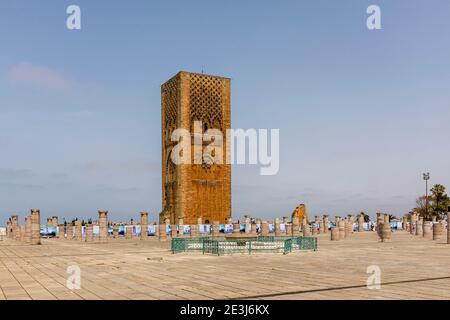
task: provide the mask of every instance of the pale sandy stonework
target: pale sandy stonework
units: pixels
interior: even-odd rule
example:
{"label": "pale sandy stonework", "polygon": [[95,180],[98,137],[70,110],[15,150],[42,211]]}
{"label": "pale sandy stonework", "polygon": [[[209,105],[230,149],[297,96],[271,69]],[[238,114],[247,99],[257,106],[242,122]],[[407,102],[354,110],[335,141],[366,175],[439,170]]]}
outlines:
{"label": "pale sandy stonework", "polygon": [[[330,234],[318,234],[319,248],[318,252],[294,252],[288,255],[268,254],[216,256],[191,253],[173,254],[169,251],[170,242],[160,242],[153,236],[147,241],[108,238],[107,243],[71,241],[61,241],[57,239],[42,239],[42,245],[34,246],[9,239],[0,242],[0,299],[226,299],[230,298],[283,299],[450,299],[450,246],[446,244],[446,237],[436,241],[414,236],[404,231],[393,232],[390,243],[380,243],[376,232],[354,233],[351,237],[338,241],[330,241]],[[66,289],[67,266],[77,264],[81,269],[81,290]],[[366,272],[369,265],[376,265],[381,268],[381,290],[370,290],[365,286],[369,276]]]}

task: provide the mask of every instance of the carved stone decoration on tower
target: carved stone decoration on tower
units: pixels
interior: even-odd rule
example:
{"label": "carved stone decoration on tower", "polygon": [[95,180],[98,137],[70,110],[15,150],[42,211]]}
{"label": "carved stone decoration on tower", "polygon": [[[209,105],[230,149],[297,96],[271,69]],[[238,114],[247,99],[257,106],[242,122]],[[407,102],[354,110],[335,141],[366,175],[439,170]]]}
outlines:
{"label": "carved stone decoration on tower", "polygon": [[[202,217],[202,223],[209,224],[215,221],[226,223],[227,219],[231,217],[231,165],[225,160],[229,157],[226,146],[228,142],[227,131],[231,126],[230,103],[230,79],[211,75],[191,73],[181,71],[161,86],[162,144],[162,211],[160,215],[160,223],[164,223],[165,219],[170,219],[170,224],[176,224],[180,218],[187,224],[193,225],[198,223],[198,218]],[[172,152],[186,152],[186,150],[179,151],[178,146],[180,139],[172,142],[172,135],[175,129],[183,129],[190,133],[190,162],[176,165],[172,160]],[[221,146],[211,146],[215,137],[214,129],[219,130],[223,136]],[[206,147],[209,151],[210,158],[204,155]],[[216,160],[211,163],[211,156]],[[199,144],[198,137],[202,137]]]}

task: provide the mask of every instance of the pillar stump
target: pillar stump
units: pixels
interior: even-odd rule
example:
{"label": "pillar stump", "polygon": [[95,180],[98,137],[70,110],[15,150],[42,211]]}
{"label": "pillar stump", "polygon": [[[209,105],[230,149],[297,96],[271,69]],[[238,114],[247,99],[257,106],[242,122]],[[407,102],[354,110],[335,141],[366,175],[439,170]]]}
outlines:
{"label": "pillar stump", "polygon": [[41,244],[40,233],[40,210],[38,209],[32,209],[31,212],[31,244],[33,245],[37,245]]}
{"label": "pillar stump", "polygon": [[261,224],[261,236],[266,237],[269,235],[269,226],[267,222],[265,221],[264,220]]}
{"label": "pillar stump", "polygon": [[88,224],[84,227],[86,227],[86,234],[85,241],[88,242],[93,242],[94,237],[93,232],[93,224]]}
{"label": "pillar stump", "polygon": [[215,237],[219,237],[220,235],[220,225],[219,221],[213,221],[212,228],[212,236]]}
{"label": "pillar stump", "polygon": [[295,236],[299,236],[300,234],[300,228],[299,219],[297,218],[293,218],[292,221],[292,235]]}
{"label": "pillar stump", "polygon": [[338,227],[332,227],[331,230],[331,241],[336,241],[340,240],[340,236],[339,229]]}
{"label": "pillar stump", "polygon": [[167,241],[166,226],[166,224],[160,224],[158,230],[159,241]]}
{"label": "pillar stump", "polygon": [[441,240],[443,232],[443,227],[441,223],[434,223],[432,228],[433,240]]}
{"label": "pillar stump", "polygon": [[[141,240],[148,240],[148,212],[141,212],[141,218],[140,225],[141,229],[140,236]],[[176,227],[175,230],[176,232]]]}
{"label": "pillar stump", "polygon": [[108,219],[107,217],[108,211],[104,210],[100,210],[98,211],[99,217],[99,241],[101,242],[105,242],[107,241],[108,233]]}

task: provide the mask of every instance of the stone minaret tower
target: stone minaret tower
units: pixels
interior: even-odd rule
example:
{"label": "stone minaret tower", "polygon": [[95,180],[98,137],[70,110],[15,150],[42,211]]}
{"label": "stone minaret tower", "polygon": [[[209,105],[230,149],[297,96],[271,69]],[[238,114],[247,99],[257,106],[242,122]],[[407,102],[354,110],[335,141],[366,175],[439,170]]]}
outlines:
{"label": "stone minaret tower", "polygon": [[[225,150],[228,143],[226,132],[230,127],[230,78],[184,72],[180,72],[161,86],[162,120],[162,206],[163,210],[160,215],[160,222],[170,218],[170,224],[177,224],[181,218],[184,224],[197,224],[198,218],[202,218],[202,223],[212,223],[216,220],[223,224],[231,215],[231,165],[225,160],[229,156]],[[223,135],[222,147],[219,153],[222,163],[209,163],[200,153],[200,159],[195,151],[200,149],[194,147],[194,133],[204,133],[210,129],[219,129]],[[178,142],[171,141],[172,132],[178,128],[182,128],[190,131],[191,155],[192,162],[188,164],[174,164],[171,158],[171,154]],[[202,141],[199,148],[204,150],[211,141]]]}

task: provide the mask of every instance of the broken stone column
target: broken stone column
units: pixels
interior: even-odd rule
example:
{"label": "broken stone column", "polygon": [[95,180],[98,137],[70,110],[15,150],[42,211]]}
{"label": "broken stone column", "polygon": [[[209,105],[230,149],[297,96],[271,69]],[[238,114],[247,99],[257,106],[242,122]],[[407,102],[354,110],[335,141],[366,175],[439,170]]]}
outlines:
{"label": "broken stone column", "polygon": [[40,210],[38,209],[32,209],[31,212],[31,244],[33,245],[37,245],[41,244],[40,233]]}
{"label": "broken stone column", "polygon": [[173,239],[177,237],[177,226],[174,224],[172,224],[171,227],[171,238]]}
{"label": "broken stone column", "polygon": [[345,221],[343,220],[339,220],[339,227],[338,225],[339,231],[339,236],[340,240],[345,239]]}
{"label": "broken stone column", "polygon": [[[148,212],[146,212],[144,211],[140,213],[141,217],[140,223],[141,231],[140,236],[141,240],[147,240],[148,238]],[[176,227],[175,230],[176,232]]]}
{"label": "broken stone column", "polygon": [[[378,227],[383,221],[384,223],[384,214],[380,213],[376,213],[377,215],[377,225],[376,229],[378,232]],[[381,233],[381,229],[380,227],[380,231]]]}
{"label": "broken stone column", "polygon": [[416,235],[417,233],[416,228],[417,230],[417,215],[416,213],[412,213],[410,216],[410,232],[412,235]]}
{"label": "broken stone column", "polygon": [[20,225],[19,227],[20,239],[21,242],[26,242],[25,227],[24,225]]}
{"label": "broken stone column", "polygon": [[26,216],[25,219],[25,242],[30,244],[31,242],[31,216]]}
{"label": "broken stone column", "polygon": [[358,232],[363,232],[364,230],[364,217],[363,215],[359,215],[358,218]]}
{"label": "broken stone column", "polygon": [[390,218],[389,214],[385,214],[384,217],[384,222],[389,223],[390,223]]}
{"label": "broken stone column", "polygon": [[252,223],[251,226],[251,235],[256,236],[257,236],[258,232],[257,231],[257,225],[256,223]]}
{"label": "broken stone column", "polygon": [[288,236],[292,236],[292,224],[287,223],[286,226],[286,235]]}
{"label": "broken stone column", "polygon": [[261,236],[266,237],[269,235],[269,226],[267,222],[268,221],[262,221],[261,226]]}
{"label": "broken stone column", "polygon": [[233,225],[233,233],[240,233],[240,224],[238,222],[234,222]]}
{"label": "broken stone column", "polygon": [[423,224],[423,237],[426,238],[431,238],[432,236],[432,222],[428,221],[425,221]]}
{"label": "broken stone column", "polygon": [[212,228],[212,236],[215,237],[219,237],[220,235],[220,222],[218,221],[213,221]]}
{"label": "broken stone column", "polygon": [[57,236],[58,234],[58,239],[62,240],[65,239],[65,228],[63,224],[60,224],[58,227],[58,231]]}
{"label": "broken stone column", "polygon": [[281,232],[279,219],[277,218],[274,223],[275,225],[275,236],[281,236]]}
{"label": "broken stone column", "polygon": [[353,215],[349,214],[351,215],[348,215],[348,223],[349,235],[353,234],[354,219]]}
{"label": "broken stone column", "polygon": [[197,237],[199,236],[198,231],[198,225],[191,225],[190,228],[191,233],[190,234],[191,237]]}
{"label": "broken stone column", "polygon": [[18,217],[17,215],[13,215],[12,217],[11,215],[11,237],[13,240],[17,240],[18,236]]}
{"label": "broken stone column", "polygon": [[300,234],[300,228],[299,219],[297,218],[293,218],[292,221],[292,235],[295,236],[299,236]]}
{"label": "broken stone column", "polygon": [[93,242],[94,237],[93,232],[93,224],[91,223],[85,225],[86,230],[86,234],[85,241],[88,242]]}
{"label": "broken stone column", "polygon": [[82,239],[82,224],[80,220],[76,220],[75,223],[75,239],[79,241],[83,240]]}
{"label": "broken stone column", "polygon": [[46,223],[47,228],[50,227],[52,227],[52,224],[53,222],[51,217],[47,217],[47,225]]}
{"label": "broken stone column", "polygon": [[339,229],[338,227],[332,227],[331,230],[331,239],[332,241],[336,241],[340,240],[340,236]]}
{"label": "broken stone column", "polygon": [[[315,225],[314,229],[316,229],[316,234],[321,233],[320,230],[321,226],[320,221],[320,216],[315,216]],[[314,235],[314,231],[313,229],[313,233]]]}
{"label": "broken stone column", "polygon": [[377,232],[380,238],[381,242],[390,242],[391,240],[391,230],[390,223],[383,221],[384,222],[380,222]]}
{"label": "broken stone column", "polygon": [[405,214],[402,218],[402,230],[407,231],[407,218]]}
{"label": "broken stone column", "polygon": [[133,229],[132,225],[127,224],[125,227],[125,239],[132,239],[132,227]]}
{"label": "broken stone column", "polygon": [[159,227],[159,233],[158,231],[159,237],[159,241],[167,241],[166,226],[166,224],[160,224]]}
{"label": "broken stone column", "polygon": [[328,233],[329,218],[328,215],[324,215],[322,220],[323,222],[323,231],[324,233]]}
{"label": "broken stone column", "polygon": [[416,229],[415,227],[416,235],[418,236],[422,236],[423,234],[423,218],[421,217],[419,217],[417,222],[416,223]]}
{"label": "broken stone column", "polygon": [[119,224],[117,223],[113,223],[113,237],[114,239],[118,239],[119,237]]}
{"label": "broken stone column", "polygon": [[433,240],[441,240],[443,232],[443,228],[441,223],[434,223],[432,228],[433,232]]}
{"label": "broken stone column", "polygon": [[52,219],[52,224],[54,227],[58,227],[59,223],[58,222],[58,216],[53,216]]}
{"label": "broken stone column", "polygon": [[303,236],[307,237],[311,236],[311,230],[309,225],[307,224],[303,224],[302,227],[302,232]]}
{"label": "broken stone column", "polygon": [[344,220],[344,232],[345,238],[349,237],[350,235],[350,221],[349,223],[348,218],[347,218],[345,219]]}
{"label": "broken stone column", "polygon": [[104,210],[100,210],[98,211],[99,217],[99,241],[101,242],[105,242],[107,241],[108,233],[108,219],[107,217],[108,211]]}
{"label": "broken stone column", "polygon": [[68,240],[72,240],[73,238],[73,226],[72,222],[68,223],[67,222],[66,231],[66,239]]}

